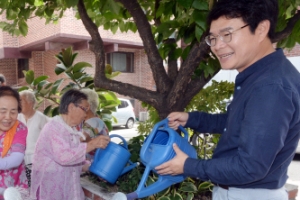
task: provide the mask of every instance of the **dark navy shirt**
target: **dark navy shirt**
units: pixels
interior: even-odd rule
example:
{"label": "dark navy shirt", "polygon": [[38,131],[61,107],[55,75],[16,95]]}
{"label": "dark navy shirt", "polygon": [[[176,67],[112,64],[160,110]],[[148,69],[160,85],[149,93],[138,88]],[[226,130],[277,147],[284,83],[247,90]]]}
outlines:
{"label": "dark navy shirt", "polygon": [[213,159],[207,160],[200,160],[188,158],[184,165],[184,174],[192,177],[196,177],[202,180],[209,180],[214,183],[243,188],[262,188],[273,189],[282,187],[286,183],[288,167],[292,160],[300,137],[300,75],[296,68],[292,65],[284,55],[282,49],[277,49],[275,52],[270,54],[253,64],[237,75],[235,82],[235,86],[234,97],[225,114],[209,114],[201,112],[193,112],[189,113],[189,117],[186,127],[190,127],[200,132],[207,132],[220,133],[221,137],[213,156]]}

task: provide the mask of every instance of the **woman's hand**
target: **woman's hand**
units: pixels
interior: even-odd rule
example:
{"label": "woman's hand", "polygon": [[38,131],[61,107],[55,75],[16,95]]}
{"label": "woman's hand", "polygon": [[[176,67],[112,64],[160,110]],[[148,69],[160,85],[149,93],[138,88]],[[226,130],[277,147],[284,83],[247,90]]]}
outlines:
{"label": "woman's hand", "polygon": [[87,148],[86,152],[88,153],[88,152],[92,151],[97,148],[105,149],[109,143],[110,141],[110,137],[105,135],[100,135],[96,137],[91,140],[87,144]]}
{"label": "woman's hand", "polygon": [[110,141],[110,137],[105,135],[100,135],[95,138],[93,139],[97,139],[96,148],[100,148],[105,149]]}

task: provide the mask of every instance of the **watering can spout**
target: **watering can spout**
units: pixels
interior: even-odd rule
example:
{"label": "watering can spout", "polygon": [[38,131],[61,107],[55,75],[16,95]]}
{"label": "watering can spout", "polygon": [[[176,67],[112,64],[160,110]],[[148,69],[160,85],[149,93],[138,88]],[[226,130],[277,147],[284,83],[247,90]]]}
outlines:
{"label": "watering can spout", "polygon": [[137,166],[138,166],[139,163],[133,163],[129,160],[130,165],[125,167],[121,173],[121,175],[122,175],[130,171]]}

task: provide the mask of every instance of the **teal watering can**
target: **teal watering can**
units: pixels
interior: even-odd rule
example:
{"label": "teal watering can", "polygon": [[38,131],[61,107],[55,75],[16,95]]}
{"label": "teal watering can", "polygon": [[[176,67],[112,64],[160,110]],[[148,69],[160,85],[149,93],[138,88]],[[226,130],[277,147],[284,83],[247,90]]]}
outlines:
{"label": "teal watering can", "polygon": [[112,200],[131,200],[139,198],[143,198],[157,193],[167,188],[176,183],[182,182],[187,176],[182,175],[178,175],[174,176],[170,175],[158,175],[158,180],[154,183],[147,187],[144,186],[148,178],[150,171],[156,172],[155,167],[167,161],[172,159],[176,154],[173,148],[173,143],[176,143],[180,149],[190,157],[193,158],[197,158],[197,154],[195,148],[189,144],[188,139],[188,133],[183,127],[179,126],[180,131],[184,132],[184,137],[180,136],[176,131],[168,127],[168,119],[164,119],[156,124],[151,132],[145,141],[140,151],[140,159],[145,166],[146,167],[140,182],[136,191],[126,195],[122,193],[116,193]]}
{"label": "teal watering can", "polygon": [[110,137],[110,138],[117,137],[121,139],[123,143],[124,144],[117,144],[111,141],[105,149],[97,149],[94,158],[94,160],[91,165],[89,169],[91,172],[104,179],[109,182],[109,183],[114,184],[118,178],[120,176],[131,170],[137,166],[137,163],[132,163],[129,159],[131,155],[129,151],[128,152],[128,148],[126,140],[122,137],[118,135],[114,134],[113,133]]}

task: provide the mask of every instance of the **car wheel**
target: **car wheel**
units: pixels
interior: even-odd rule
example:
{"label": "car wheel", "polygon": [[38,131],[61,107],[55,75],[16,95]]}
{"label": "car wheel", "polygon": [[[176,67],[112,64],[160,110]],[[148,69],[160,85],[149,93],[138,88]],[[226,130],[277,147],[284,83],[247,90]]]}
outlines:
{"label": "car wheel", "polygon": [[135,121],[131,118],[129,119],[128,120],[125,126],[127,126],[125,127],[129,129],[133,128],[134,122]]}

